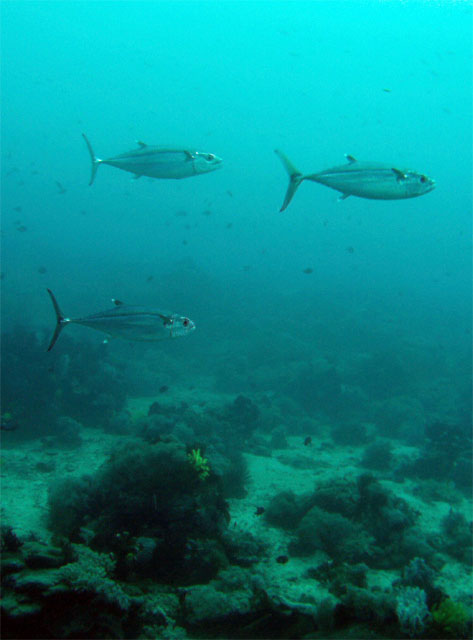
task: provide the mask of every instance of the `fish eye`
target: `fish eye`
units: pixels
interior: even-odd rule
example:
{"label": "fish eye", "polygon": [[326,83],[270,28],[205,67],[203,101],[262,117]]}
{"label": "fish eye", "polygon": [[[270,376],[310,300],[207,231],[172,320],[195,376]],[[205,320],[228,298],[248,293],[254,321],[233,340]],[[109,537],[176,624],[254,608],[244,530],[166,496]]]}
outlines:
{"label": "fish eye", "polygon": [[185,318],[183,321],[183,325],[184,327],[188,327],[189,325],[189,319]]}
{"label": "fish eye", "polygon": [[426,176],[422,175],[420,178],[420,182],[423,183],[427,182],[427,180]]}
{"label": "fish eye", "polygon": [[213,161],[215,158],[216,157],[212,154],[208,154],[206,157],[207,160],[209,161]]}

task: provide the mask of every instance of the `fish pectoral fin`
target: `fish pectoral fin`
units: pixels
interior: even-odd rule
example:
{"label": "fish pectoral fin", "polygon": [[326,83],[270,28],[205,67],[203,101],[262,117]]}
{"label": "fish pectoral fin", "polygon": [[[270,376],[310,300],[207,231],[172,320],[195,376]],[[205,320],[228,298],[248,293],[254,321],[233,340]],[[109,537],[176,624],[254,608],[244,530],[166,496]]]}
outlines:
{"label": "fish pectoral fin", "polygon": [[138,140],[137,139],[137,143],[140,148],[142,148],[142,149],[147,147],[148,145],[142,141]]}
{"label": "fish pectoral fin", "polygon": [[354,156],[347,154],[345,154],[345,157],[350,164],[357,162],[357,160]]}
{"label": "fish pectoral fin", "polygon": [[159,314],[159,317],[163,320],[164,326],[168,326],[173,324],[173,319],[171,316],[162,314]]}
{"label": "fish pectoral fin", "polygon": [[395,174],[398,182],[402,181],[407,179],[407,176],[404,171],[394,168],[392,168],[393,173]]}
{"label": "fish pectoral fin", "polygon": [[344,200],[348,198],[351,194],[342,193],[337,199],[339,202]]}
{"label": "fish pectoral fin", "polygon": [[193,160],[197,157],[190,151],[184,150],[184,152],[189,160]]}

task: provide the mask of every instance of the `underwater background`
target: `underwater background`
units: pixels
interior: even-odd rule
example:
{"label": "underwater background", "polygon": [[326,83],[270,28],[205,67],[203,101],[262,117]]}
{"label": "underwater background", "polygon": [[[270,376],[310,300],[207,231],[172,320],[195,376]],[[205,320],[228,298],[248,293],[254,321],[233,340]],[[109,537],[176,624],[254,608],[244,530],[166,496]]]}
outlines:
{"label": "underwater background", "polygon": [[[2,636],[15,638],[471,638],[472,492],[471,381],[472,183],[472,3],[423,1],[109,1],[45,2],[4,0],[1,4],[1,190]],[[288,178],[274,151],[281,148],[304,174],[346,163],[345,154],[414,169],[436,180],[436,190],[419,198],[385,201],[350,198],[340,203],[334,190],[305,181],[286,212],[280,213]],[[65,328],[52,352],[46,352],[56,321],[46,288],[52,289],[67,317],[85,316],[112,306],[110,299],[168,310],[190,317],[197,329],[187,338],[151,343],[103,340],[104,335],[76,324]],[[90,188],[90,157],[81,133],[85,132],[100,159],[136,148],[136,141],[216,154],[224,160],[222,170],[184,180],[156,180],[101,166]]]}

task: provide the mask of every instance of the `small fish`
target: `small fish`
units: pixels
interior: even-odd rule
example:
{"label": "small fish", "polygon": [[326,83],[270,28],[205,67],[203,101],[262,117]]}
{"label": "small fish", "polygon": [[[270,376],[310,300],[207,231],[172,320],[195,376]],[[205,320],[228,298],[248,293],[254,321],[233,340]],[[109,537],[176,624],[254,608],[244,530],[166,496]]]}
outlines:
{"label": "small fish", "polygon": [[173,313],[126,305],[118,300],[113,299],[114,307],[108,310],[80,318],[69,318],[64,316],[51,290],[47,289],[56,314],[56,326],[51,341],[47,350],[51,351],[63,328],[70,323],[80,324],[113,336],[134,341],[147,341],[151,342],[188,335],[195,329],[195,325],[189,318]]}
{"label": "small fish", "polygon": [[331,168],[312,174],[302,174],[281,151],[275,150],[289,176],[289,184],[281,210],[285,210],[291,201],[299,185],[305,180],[313,181],[329,187],[342,193],[338,199],[343,200],[352,195],[363,198],[386,200],[411,198],[423,195],[435,189],[435,181],[425,175],[412,170],[395,168],[391,165],[374,162],[360,162],[351,155],[346,155],[348,164]]}
{"label": "small fish", "polygon": [[186,217],[188,215],[186,211],[182,210],[180,210],[175,213],[176,218],[177,217]]}
{"label": "small fish", "polygon": [[265,510],[265,508],[260,506],[259,505],[256,509],[255,514],[256,516],[260,516],[260,515],[264,514]]}
{"label": "small fish", "polygon": [[286,555],[281,555],[276,558],[276,562],[280,563],[281,564],[285,564],[289,561],[289,557]]}
{"label": "small fish", "polygon": [[15,212],[21,212],[22,210],[22,206],[15,206],[14,209]]}
{"label": "small fish", "polygon": [[37,273],[43,274],[47,273],[47,269],[43,266],[40,266],[37,271],[39,272]]}
{"label": "small fish", "polygon": [[162,394],[168,391],[169,389],[170,388],[166,385],[162,385],[159,389],[159,393]]}
{"label": "small fish", "polygon": [[212,211],[208,209],[207,209],[202,212],[202,215],[208,216],[212,215]]}
{"label": "small fish", "polygon": [[82,134],[88,148],[92,163],[91,177],[89,185],[93,184],[99,164],[106,164],[135,174],[136,179],[142,176],[164,179],[180,179],[214,171],[222,166],[222,159],[214,154],[190,149],[178,149],[149,146],[139,140],[137,149],[106,159],[97,158],[91,144],[85,134]]}
{"label": "small fish", "polygon": [[308,267],[303,270],[304,275],[305,274],[311,274],[313,273],[313,269],[309,267]]}
{"label": "small fish", "polygon": [[383,90],[382,88],[383,92],[390,93],[392,92],[392,90],[388,88],[383,88]]}
{"label": "small fish", "polygon": [[233,198],[233,194],[231,190],[227,190],[226,193],[228,196]]}
{"label": "small fish", "polygon": [[233,227],[233,223],[229,222],[231,223],[227,223],[225,228],[227,229],[231,229]]}
{"label": "small fish", "polygon": [[311,444],[312,442],[312,438],[309,436],[307,436],[304,440],[304,445],[307,446]]}
{"label": "small fish", "polygon": [[18,226],[17,227],[17,231],[21,232],[25,232],[27,231],[27,227],[25,225],[21,224]]}
{"label": "small fish", "polygon": [[146,278],[146,282],[149,283],[153,281],[154,277],[155,276],[151,275]]}
{"label": "small fish", "polygon": [[353,246],[348,246],[347,248],[346,246],[346,251],[351,254],[352,254],[356,251],[355,250]]}
{"label": "small fish", "polygon": [[59,181],[55,181],[55,183],[58,189],[58,194],[65,194],[67,191]]}

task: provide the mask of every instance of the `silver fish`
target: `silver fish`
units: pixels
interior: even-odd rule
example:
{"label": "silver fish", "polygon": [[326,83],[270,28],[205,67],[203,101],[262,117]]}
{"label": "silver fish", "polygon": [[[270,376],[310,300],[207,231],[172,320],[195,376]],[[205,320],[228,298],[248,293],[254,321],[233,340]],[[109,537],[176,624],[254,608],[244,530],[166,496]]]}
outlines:
{"label": "silver fish", "polygon": [[57,322],[54,333],[47,350],[51,351],[63,328],[70,323],[80,324],[105,333],[112,336],[134,341],[156,341],[188,335],[195,329],[195,324],[187,317],[168,312],[148,309],[142,307],[125,305],[121,301],[113,300],[115,306],[111,309],[81,318],[69,318],[64,316],[52,291],[47,289],[51,299],[56,315]]}
{"label": "silver fish", "polygon": [[374,162],[359,162],[353,156],[347,155],[348,164],[327,169],[317,173],[305,175],[298,171],[287,157],[280,150],[274,150],[282,162],[289,176],[289,184],[283,204],[280,210],[286,209],[300,184],[305,180],[314,181],[341,192],[340,200],[345,199],[351,195],[364,198],[386,200],[413,198],[427,193],[435,189],[435,181],[425,175],[412,170],[395,168],[391,165]]}
{"label": "silver fish", "polygon": [[90,153],[92,164],[91,176],[89,185],[93,184],[99,164],[106,164],[135,174],[136,179],[142,176],[165,179],[180,179],[214,171],[222,166],[222,159],[214,154],[190,149],[176,149],[153,146],[149,146],[139,140],[137,149],[106,159],[97,158],[91,144],[85,134],[82,134]]}

